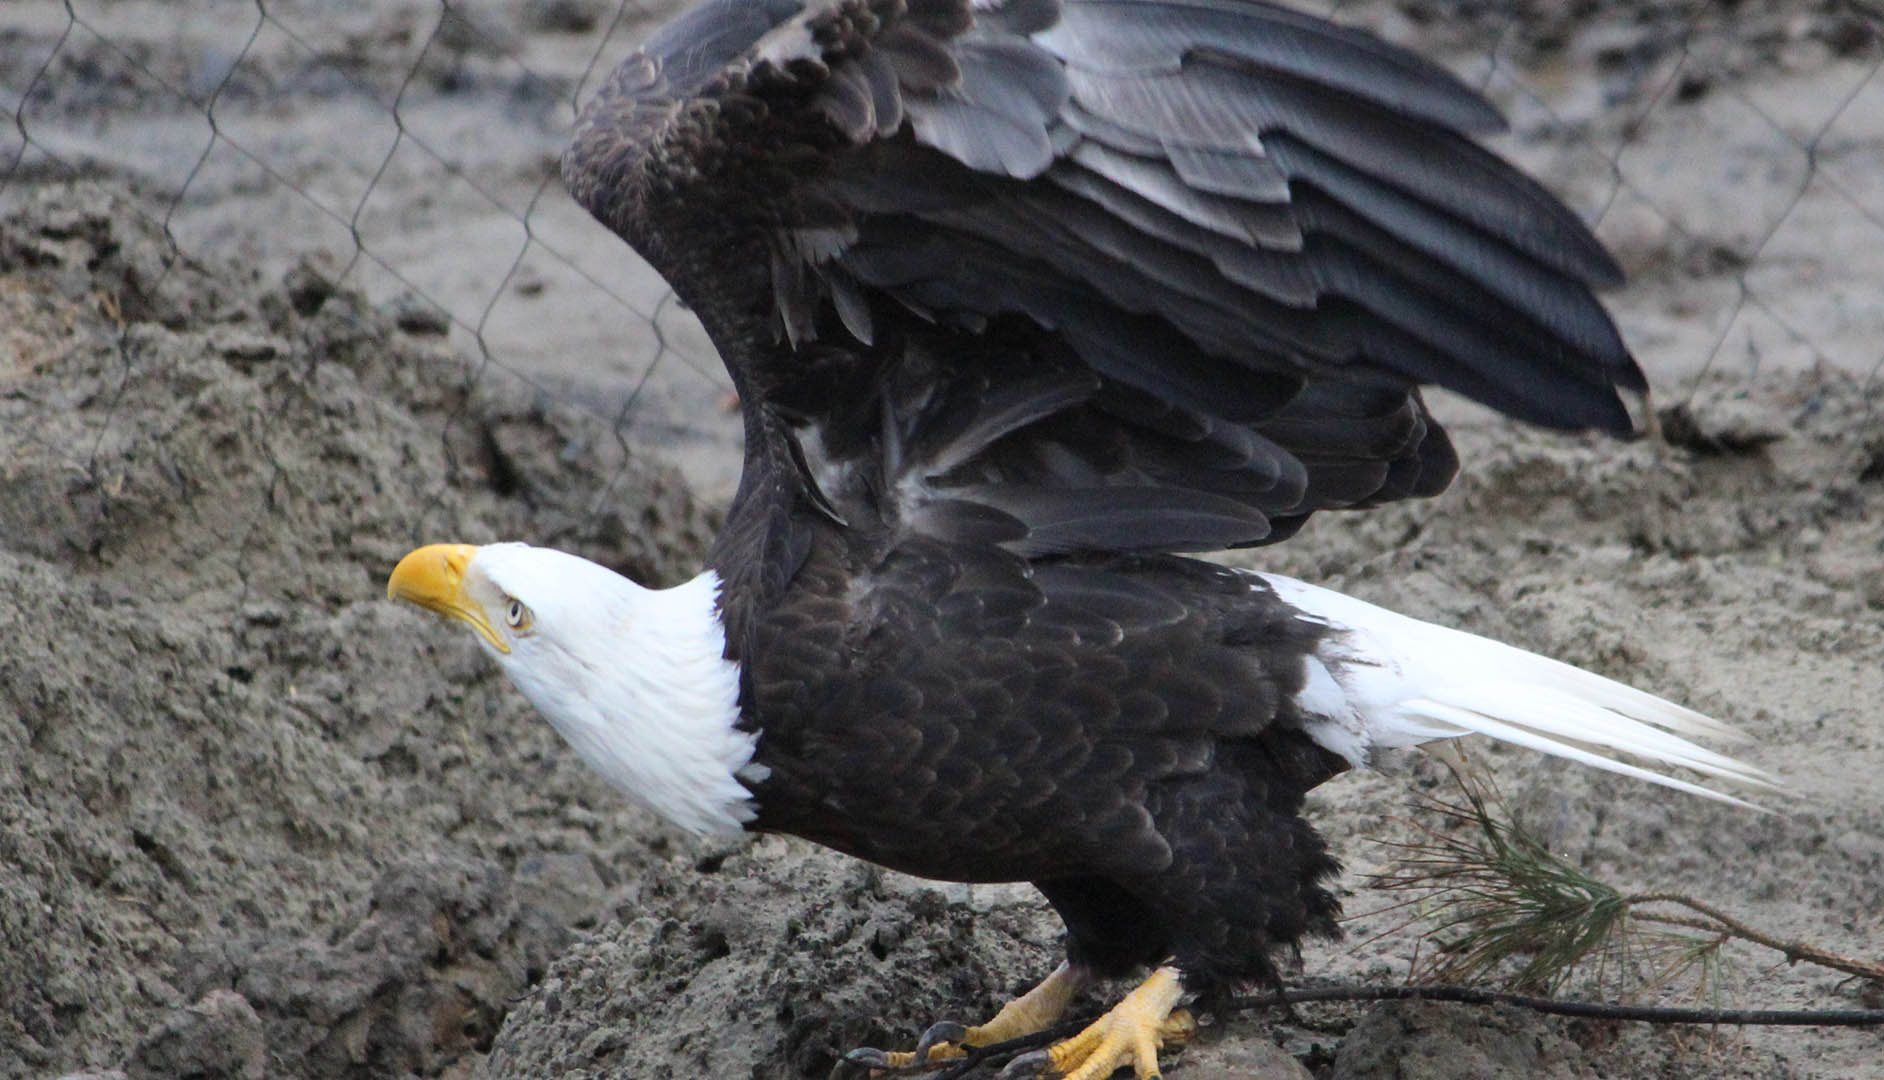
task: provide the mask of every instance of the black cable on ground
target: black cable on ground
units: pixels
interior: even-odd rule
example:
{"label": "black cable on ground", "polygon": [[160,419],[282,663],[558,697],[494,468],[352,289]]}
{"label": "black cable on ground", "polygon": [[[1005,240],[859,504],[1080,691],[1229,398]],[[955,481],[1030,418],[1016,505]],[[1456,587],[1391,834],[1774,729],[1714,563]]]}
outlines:
{"label": "black cable on ground", "polygon": [[1404,1000],[1420,1000],[1477,1005],[1508,1005],[1549,1014],[1598,1019],[1655,1023],[1766,1026],[1884,1026],[1884,1010],[1792,1010],[1706,1009],[1623,1005],[1600,1002],[1556,1000],[1471,987],[1440,985],[1381,985],[1377,986],[1341,986],[1284,990],[1281,994],[1235,998],[1229,1004],[1230,1011],[1310,1003]]}

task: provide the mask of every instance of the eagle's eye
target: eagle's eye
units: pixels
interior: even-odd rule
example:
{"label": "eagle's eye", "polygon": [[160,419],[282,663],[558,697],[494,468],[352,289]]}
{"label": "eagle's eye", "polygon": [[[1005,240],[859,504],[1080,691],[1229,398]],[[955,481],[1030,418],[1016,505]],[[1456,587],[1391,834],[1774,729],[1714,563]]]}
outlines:
{"label": "eagle's eye", "polygon": [[515,598],[511,598],[508,602],[505,615],[506,622],[511,629],[522,630],[527,629],[531,622],[531,615],[528,608]]}

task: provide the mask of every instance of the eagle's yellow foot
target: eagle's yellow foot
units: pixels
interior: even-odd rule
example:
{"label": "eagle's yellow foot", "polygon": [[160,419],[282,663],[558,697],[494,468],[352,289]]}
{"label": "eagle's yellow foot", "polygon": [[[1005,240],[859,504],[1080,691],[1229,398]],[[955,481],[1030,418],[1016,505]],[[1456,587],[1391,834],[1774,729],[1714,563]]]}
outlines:
{"label": "eagle's yellow foot", "polygon": [[1121,1067],[1130,1064],[1139,1080],[1160,1077],[1157,1051],[1167,1043],[1181,1043],[1195,1033],[1196,1024],[1188,1011],[1175,1008],[1184,991],[1176,967],[1162,966],[1115,1007],[1079,1033],[1048,1048],[1016,1059],[1003,1072],[1003,1077],[1055,1076],[1070,1080],[1104,1080]]}
{"label": "eagle's yellow foot", "polygon": [[987,1046],[1033,1034],[1056,1022],[1090,978],[1086,971],[1064,961],[1054,972],[1028,992],[1008,1002],[986,1023],[969,1027],[953,1021],[937,1022],[924,1033],[914,1052],[889,1052],[867,1049],[854,1050],[846,1057],[852,1061],[878,1069],[906,1069],[919,1064],[938,1064],[965,1056],[964,1047]]}

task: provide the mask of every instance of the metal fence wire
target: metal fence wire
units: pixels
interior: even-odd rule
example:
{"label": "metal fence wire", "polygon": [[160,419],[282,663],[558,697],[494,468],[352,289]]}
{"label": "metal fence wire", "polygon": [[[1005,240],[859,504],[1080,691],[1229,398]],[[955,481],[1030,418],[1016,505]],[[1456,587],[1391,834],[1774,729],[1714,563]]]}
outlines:
{"label": "metal fence wire", "polygon": [[[656,276],[568,200],[554,167],[579,103],[626,50],[678,5],[667,0],[25,0],[0,8],[0,105],[13,121],[0,135],[0,207],[40,183],[92,176],[127,181],[157,207],[164,236],[184,255],[233,261],[272,281],[313,250],[328,253],[337,282],[397,311],[402,324],[448,334],[476,364],[605,411],[630,443],[732,443],[738,432],[724,402],[730,387],[708,343]],[[1357,0],[1310,6],[1442,60],[1506,110],[1513,132],[1497,144],[1592,220],[1633,279],[1610,300],[1664,400],[1690,395],[1706,381],[1809,366],[1874,383],[1884,363],[1884,9],[1866,0]],[[699,454],[690,478],[710,495],[730,492],[736,461]]]}
{"label": "metal fence wire", "polygon": [[[568,197],[556,172],[579,102],[680,0],[0,0],[0,895],[0,1078],[124,1068],[132,1075],[235,1075],[261,1066],[178,1066],[168,1048],[224,1029],[173,1024],[192,998],[239,1003],[274,1075],[466,1075],[540,973],[564,920],[626,921],[642,898],[763,896],[658,884],[680,850],[588,771],[461,634],[420,636],[382,590],[392,563],[419,541],[525,539],[608,559],[645,580],[697,572],[699,547],[737,483],[739,416],[712,344],[655,273]],[[1754,923],[1856,956],[1883,940],[1884,814],[1878,799],[1884,467],[1884,0],[1286,0],[1370,30],[1447,65],[1503,109],[1512,129],[1493,144],[1590,220],[1630,278],[1606,297],[1661,404],[1732,419],[1741,394],[1758,440],[1796,434],[1769,455],[1713,456],[1528,435],[1434,397],[1468,451],[1457,500],[1318,519],[1345,523],[1256,561],[1644,685],[1761,733],[1760,764],[1803,781],[1787,813],[1663,820],[1705,808],[1606,796],[1585,773],[1532,763],[1524,817],[1558,848],[1702,896],[1731,891]],[[1628,1074],[1747,1075],[1808,1063],[1826,1075],[1873,1075],[1874,1044],[1809,1030],[1740,1044],[1681,1039],[1707,1056],[1691,1068],[1645,1055]],[[1308,970],[1371,980],[1429,956],[1395,908],[1356,898],[1342,951]],[[743,986],[735,1026],[664,978],[636,998],[648,1046],[698,1048],[756,1017]],[[1379,837],[1408,837],[1399,778],[1339,795],[1351,832],[1327,831],[1358,886]],[[921,1031],[906,976],[971,939],[914,934],[882,969],[883,1024]],[[1819,1006],[1871,991],[1761,959],[1746,1005]],[[806,986],[830,973],[828,952],[808,953],[751,985]],[[297,318],[296,284],[310,277],[351,295]],[[1460,542],[1515,506],[1527,516],[1506,544]],[[700,504],[691,503],[647,456],[679,466]],[[485,933],[541,894],[547,914]]]}

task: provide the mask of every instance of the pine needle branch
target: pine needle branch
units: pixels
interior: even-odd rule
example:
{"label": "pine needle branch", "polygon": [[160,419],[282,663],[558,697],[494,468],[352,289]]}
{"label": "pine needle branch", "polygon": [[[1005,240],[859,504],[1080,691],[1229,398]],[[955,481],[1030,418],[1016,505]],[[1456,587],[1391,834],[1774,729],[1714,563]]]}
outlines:
{"label": "pine needle branch", "polygon": [[[1498,797],[1489,780],[1474,778],[1448,762],[1463,802],[1428,799],[1426,808],[1439,816],[1438,824],[1414,821],[1415,839],[1386,844],[1398,857],[1392,868],[1374,879],[1377,886],[1411,895],[1408,902],[1430,922],[1424,936],[1437,945],[1415,969],[1412,976],[1447,983],[1474,983],[1501,976],[1510,989],[1554,994],[1578,971],[1595,964],[1598,983],[1612,969],[1618,979],[1646,964],[1655,974],[1630,989],[1636,993],[1667,985],[1693,971],[1698,988],[1718,987],[1727,942],[1738,940],[1779,951],[1790,963],[1803,961],[1884,983],[1884,965],[1763,932],[1701,901],[1669,890],[1626,894],[1555,855],[1507,814],[1494,811]],[[1655,910],[1656,905],[1686,908],[1686,914]]]}
{"label": "pine needle branch", "polygon": [[1464,804],[1433,800],[1428,806],[1443,819],[1439,827],[1415,822],[1416,840],[1387,845],[1400,853],[1394,868],[1374,880],[1380,888],[1413,892],[1435,923],[1426,936],[1439,946],[1422,973],[1439,982],[1477,982],[1505,969],[1511,961],[1521,965],[1509,983],[1517,989],[1553,992],[1588,958],[1628,952],[1632,944],[1626,937],[1628,908],[1622,893],[1553,855],[1540,841],[1492,811],[1486,791],[1454,770]]}

